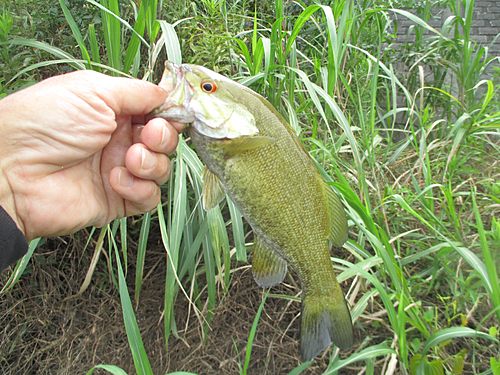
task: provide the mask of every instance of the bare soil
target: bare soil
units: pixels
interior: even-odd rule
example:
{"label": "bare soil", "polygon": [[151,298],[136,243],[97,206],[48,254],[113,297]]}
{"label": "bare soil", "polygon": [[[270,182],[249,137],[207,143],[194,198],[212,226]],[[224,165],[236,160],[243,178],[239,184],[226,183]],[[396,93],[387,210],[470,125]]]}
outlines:
{"label": "bare soil", "polygon": [[[86,242],[86,232],[82,231],[74,236],[49,240],[36,251],[24,275],[13,289],[0,297],[0,373],[5,375],[22,374],[84,374],[96,364],[111,364],[119,366],[129,374],[136,374],[124,326],[119,295],[108,268],[106,250],[101,256],[88,288],[79,298],[65,299],[76,294],[82,285],[92,257],[92,245],[84,252],[83,247]],[[149,245],[145,272],[146,276],[135,312],[144,344],[155,375],[183,371],[199,374],[238,374],[245,363],[246,348],[252,324],[265,292],[254,283],[249,264],[236,264],[227,294],[220,293],[205,343],[203,345],[203,322],[198,319],[184,296],[178,296],[175,312],[178,337],[170,336],[168,353],[166,349],[162,316],[165,273],[165,255],[158,239],[152,238]],[[301,363],[299,351],[299,322],[300,302],[269,296],[262,311],[253,345],[248,375],[287,374]],[[357,343],[352,350],[359,349],[368,336],[372,345],[391,337],[390,327],[383,323],[384,314],[374,314],[370,317],[364,316],[356,324]],[[283,283],[270,290],[273,295],[299,296],[300,290],[294,281],[298,278],[291,272]],[[301,374],[322,374],[327,368],[332,349],[328,349]],[[135,262],[134,251],[129,250],[127,281],[130,287],[129,292],[133,296]],[[469,354],[474,351],[466,341],[460,340],[447,347],[451,356],[467,345]],[[363,373],[363,361],[339,373],[345,375]],[[0,275],[0,286],[5,284],[12,271],[7,270]],[[387,363],[376,363],[376,373],[380,373]],[[93,374],[109,374],[99,368]],[[381,321],[380,325],[373,326],[372,321]],[[341,354],[341,358],[350,355],[349,351]]]}
{"label": "bare soil", "polygon": [[[93,249],[82,250],[86,233],[82,232],[74,236],[49,240],[36,251],[24,275],[15,287],[0,298],[0,374],[84,374],[96,364],[114,364],[134,375],[135,370],[124,326],[119,295],[108,271],[107,256],[103,253],[87,290],[80,297],[64,300],[79,291],[87,272]],[[146,350],[155,374],[185,371],[200,374],[236,374],[244,364],[246,348],[252,324],[265,292],[254,283],[249,264],[242,264],[235,268],[228,292],[220,296],[203,346],[203,328],[185,297],[180,295],[177,301],[175,313],[178,337],[170,336],[168,354],[165,347],[164,328],[162,319],[165,272],[165,256],[161,247],[149,246],[145,274],[152,271],[145,280],[135,312]],[[268,297],[261,315],[252,351],[248,374],[286,374],[300,364],[299,343],[299,321],[300,303],[281,298]],[[293,277],[289,275],[284,283],[270,291],[275,294],[296,295],[301,291],[295,284]],[[307,369],[303,374],[322,374],[328,365],[328,351]],[[129,292],[133,296],[135,261],[133,252],[129,251],[127,280],[130,287]],[[3,286],[8,279],[11,270],[5,270],[0,277]],[[108,373],[103,370],[95,370],[94,374]]]}

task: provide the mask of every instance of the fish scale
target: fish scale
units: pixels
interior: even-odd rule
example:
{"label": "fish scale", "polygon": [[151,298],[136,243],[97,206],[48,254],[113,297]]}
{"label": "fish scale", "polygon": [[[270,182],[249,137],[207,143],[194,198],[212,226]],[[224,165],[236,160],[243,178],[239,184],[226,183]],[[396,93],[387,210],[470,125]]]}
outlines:
{"label": "fish scale", "polygon": [[[301,338],[300,342],[302,359],[307,362],[333,343],[343,350],[353,345],[353,331],[349,310],[331,263],[328,238],[337,246],[341,246],[347,238],[347,223],[342,203],[318,173],[310,157],[288,124],[270,103],[250,89],[205,68],[193,65],[177,65],[167,62],[161,85],[173,85],[174,89],[163,106],[150,115],[178,121],[195,119],[190,128],[191,138],[197,152],[208,168],[204,186],[204,206],[207,210],[218,204],[224,194],[214,193],[225,190],[254,231],[253,275],[257,283],[265,287],[274,285],[282,281],[286,273],[286,263],[290,264],[298,273],[302,289]],[[175,99],[181,97],[175,90],[183,90],[182,101]]]}

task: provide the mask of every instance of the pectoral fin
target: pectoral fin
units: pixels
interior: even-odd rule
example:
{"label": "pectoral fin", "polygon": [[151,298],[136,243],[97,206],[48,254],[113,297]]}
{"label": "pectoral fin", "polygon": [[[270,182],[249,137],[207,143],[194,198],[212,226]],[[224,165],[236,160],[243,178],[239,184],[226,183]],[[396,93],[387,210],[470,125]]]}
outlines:
{"label": "pectoral fin", "polygon": [[205,166],[202,172],[203,185],[202,194],[202,202],[203,208],[207,211],[215,207],[224,199],[225,195],[225,191],[223,186],[218,177]]}
{"label": "pectoral fin", "polygon": [[328,184],[323,180],[324,188],[327,199],[327,209],[329,221],[329,232],[328,237],[334,246],[342,246],[346,241],[348,237],[348,229],[347,220],[343,205],[340,199]]}
{"label": "pectoral fin", "polygon": [[230,158],[236,155],[245,151],[253,150],[258,148],[266,146],[275,142],[274,138],[263,136],[244,136],[232,139],[223,146],[225,158]]}
{"label": "pectoral fin", "polygon": [[269,248],[256,237],[254,244],[253,251],[252,270],[254,279],[258,285],[264,288],[273,286],[279,284],[285,277],[287,270],[287,262],[282,258],[273,250]]}

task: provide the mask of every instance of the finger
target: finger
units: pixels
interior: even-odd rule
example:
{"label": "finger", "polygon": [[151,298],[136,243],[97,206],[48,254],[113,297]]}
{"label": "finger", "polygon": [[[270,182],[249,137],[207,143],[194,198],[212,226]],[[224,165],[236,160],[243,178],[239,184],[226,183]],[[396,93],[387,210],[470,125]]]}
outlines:
{"label": "finger", "polygon": [[141,141],[141,134],[144,127],[144,125],[133,125],[132,128],[132,142],[135,143],[140,143]]}
{"label": "finger", "polygon": [[149,149],[169,155],[174,152],[178,144],[178,135],[179,133],[170,123],[163,119],[159,118],[154,118],[148,122],[141,132],[141,142],[145,144]]}
{"label": "finger", "polygon": [[169,121],[169,123],[179,134],[183,132],[188,124],[176,121]]}
{"label": "finger", "polygon": [[71,74],[78,74],[78,78],[85,80],[93,87],[97,95],[118,115],[143,115],[148,113],[165,102],[168,94],[165,90],[154,84],[149,82],[135,79],[108,76],[91,71],[79,71]]}
{"label": "finger", "polygon": [[115,192],[125,200],[125,208],[126,216],[129,216],[150,211],[152,209],[157,206],[160,201],[160,189],[154,181],[141,179],[134,176],[125,167],[116,167],[110,172],[109,181],[111,186]]}
{"label": "finger", "polygon": [[140,143],[136,143],[130,147],[125,156],[125,166],[133,175],[142,179],[153,180],[159,185],[164,184],[169,179],[171,172],[171,164],[169,159],[165,154],[153,152]]}

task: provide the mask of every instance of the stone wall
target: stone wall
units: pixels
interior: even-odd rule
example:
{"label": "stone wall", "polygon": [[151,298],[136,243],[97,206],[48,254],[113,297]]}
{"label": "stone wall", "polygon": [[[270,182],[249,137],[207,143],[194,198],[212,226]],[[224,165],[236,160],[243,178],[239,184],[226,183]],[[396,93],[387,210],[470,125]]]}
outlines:
{"label": "stone wall", "polygon": [[[474,7],[472,25],[470,33],[471,39],[482,46],[488,46],[500,32],[500,1],[496,1],[476,0]],[[408,28],[416,23],[399,14],[394,14],[393,19],[397,20],[398,24],[397,43],[403,43],[408,40],[410,42],[415,40],[415,36],[414,32],[409,35],[407,40]],[[432,18],[427,22],[433,27],[440,31],[443,24],[448,17],[452,15],[451,11],[447,8],[435,9]],[[500,36],[491,47],[489,52],[489,56],[500,56]],[[413,12],[410,8],[408,11]]]}

